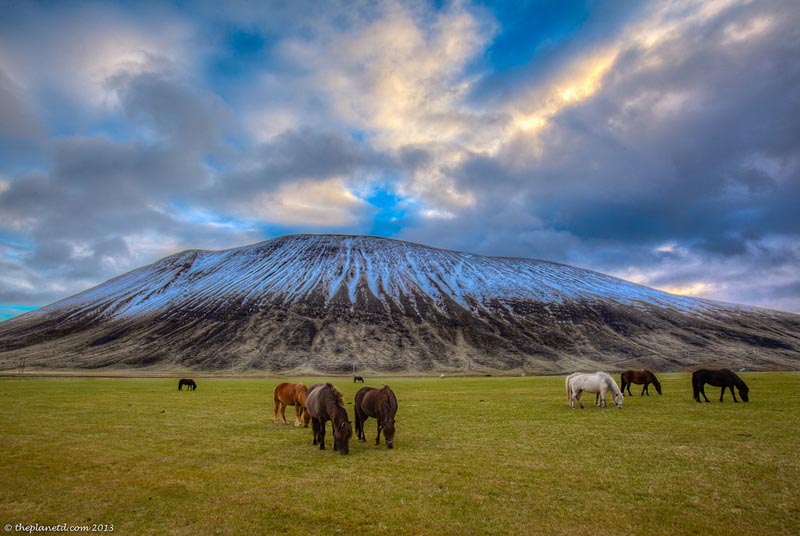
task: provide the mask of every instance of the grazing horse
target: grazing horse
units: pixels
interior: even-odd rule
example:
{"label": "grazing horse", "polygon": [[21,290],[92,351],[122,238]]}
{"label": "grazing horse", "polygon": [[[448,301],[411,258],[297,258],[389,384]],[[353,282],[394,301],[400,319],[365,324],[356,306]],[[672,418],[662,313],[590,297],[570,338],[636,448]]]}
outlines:
{"label": "grazing horse", "polygon": [[320,444],[320,450],[325,450],[324,440],[326,431],[326,422],[330,420],[332,424],[332,430],[334,437],[334,451],[339,451],[341,455],[349,454],[349,440],[352,435],[352,426],[346,411],[341,393],[336,387],[329,383],[312,385],[309,389],[306,402],[306,408],[311,417],[313,434],[313,440],[312,445]]}
{"label": "grazing horse", "polygon": [[355,384],[356,383],[364,383],[364,378],[361,376],[354,376],[353,380]]}
{"label": "grazing horse", "polygon": [[187,386],[187,390],[191,390],[194,391],[197,387],[196,382],[192,379],[180,379],[178,384],[178,388],[180,392],[184,386]]}
{"label": "grazing horse", "polygon": [[582,391],[599,394],[599,401],[596,396],[596,405],[607,408],[605,395],[608,390],[612,391],[614,401],[618,408],[622,409],[624,395],[620,390],[616,383],[611,376],[604,372],[598,372],[593,374],[578,373],[574,373],[567,377],[565,384],[567,397],[571,408],[574,409],[574,402],[577,400],[582,410],[584,407],[581,400]]}
{"label": "grazing horse", "polygon": [[377,419],[377,436],[375,442],[376,446],[380,444],[380,436],[382,429],[388,449],[392,449],[394,445],[395,423],[395,417],[398,407],[397,398],[389,386],[385,385],[382,389],[363,387],[356,393],[354,405],[356,420],[356,430],[358,439],[365,442],[364,424],[369,416]]}
{"label": "grazing horse", "polygon": [[630,389],[630,384],[635,384],[644,385],[641,395],[647,394],[649,397],[649,391],[648,386],[652,383],[660,396],[662,393],[660,383],[653,372],[648,370],[637,370],[639,371],[627,370],[621,374],[621,389],[624,394],[627,386],[627,391],[629,396],[632,396]]}
{"label": "grazing horse", "polygon": [[720,402],[722,402],[725,389],[729,388],[735,402],[738,402],[733,387],[736,386],[743,401],[748,403],[749,399],[749,389],[745,382],[729,369],[712,370],[706,369],[699,369],[692,374],[693,397],[699,404],[701,394],[707,403],[709,400],[704,393],[704,385],[707,383],[716,387],[721,387]]}
{"label": "grazing horse", "polygon": [[274,404],[275,424],[279,424],[278,417],[279,408],[284,424],[288,424],[285,414],[286,406],[294,406],[296,414],[294,426],[298,427],[301,426],[301,417],[304,417],[304,427],[307,428],[311,419],[306,409],[306,401],[308,389],[303,383],[294,384],[285,382],[277,385],[274,391]]}

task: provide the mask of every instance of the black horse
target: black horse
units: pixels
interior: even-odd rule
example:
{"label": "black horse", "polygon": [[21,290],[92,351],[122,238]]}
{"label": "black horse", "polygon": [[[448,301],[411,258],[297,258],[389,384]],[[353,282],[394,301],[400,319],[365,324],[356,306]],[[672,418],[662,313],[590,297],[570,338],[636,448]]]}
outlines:
{"label": "black horse", "polygon": [[178,384],[178,388],[180,392],[184,386],[187,386],[187,390],[189,390],[194,391],[197,387],[197,386],[196,382],[192,379],[180,379]]}
{"label": "black horse", "polygon": [[361,376],[354,376],[353,380],[355,384],[356,383],[364,383],[364,378]]}
{"label": "black horse", "polygon": [[694,398],[699,404],[701,394],[707,403],[711,401],[706,397],[703,386],[707,383],[713,386],[722,388],[720,396],[720,402],[722,402],[724,393],[726,388],[730,389],[734,402],[738,402],[733,387],[736,386],[743,401],[748,403],[749,399],[748,395],[749,389],[745,382],[729,369],[712,370],[706,369],[701,369],[694,372],[692,376],[692,381]]}

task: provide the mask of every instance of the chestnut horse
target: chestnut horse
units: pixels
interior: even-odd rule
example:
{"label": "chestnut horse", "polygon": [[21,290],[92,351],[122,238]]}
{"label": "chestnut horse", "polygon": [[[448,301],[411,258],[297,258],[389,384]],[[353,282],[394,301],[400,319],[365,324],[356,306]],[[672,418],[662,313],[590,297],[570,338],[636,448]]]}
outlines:
{"label": "chestnut horse", "polygon": [[398,407],[397,398],[389,386],[385,385],[382,389],[363,387],[356,393],[354,406],[356,418],[356,428],[358,440],[365,441],[364,424],[368,417],[374,417],[377,421],[377,436],[374,444],[379,445],[381,431],[383,431],[387,448],[392,449],[394,444],[395,424],[395,417]]}
{"label": "chestnut horse", "polygon": [[334,450],[344,455],[349,453],[349,440],[352,435],[352,425],[348,418],[347,412],[343,402],[342,393],[330,383],[312,385],[309,389],[306,402],[306,408],[311,417],[313,434],[313,440],[312,445],[320,445],[320,451],[325,449],[326,422],[331,420],[334,439]]}
{"label": "chestnut horse", "polygon": [[662,393],[660,383],[652,371],[641,369],[643,370],[627,370],[621,374],[621,389],[624,393],[627,387],[628,396],[632,396],[630,389],[630,384],[635,384],[644,385],[641,395],[647,394],[649,397],[649,384],[653,384],[660,396]]}
{"label": "chestnut horse", "polygon": [[294,384],[284,382],[277,385],[274,391],[274,404],[275,424],[279,424],[278,417],[279,408],[284,424],[288,424],[285,414],[287,406],[295,406],[296,417],[294,425],[298,428],[301,424],[301,417],[304,417],[304,427],[307,428],[310,420],[306,407],[306,401],[308,390],[306,386],[302,383]]}
{"label": "chestnut horse", "polygon": [[725,389],[729,388],[734,401],[738,403],[733,387],[736,386],[743,401],[749,402],[749,389],[745,382],[729,369],[712,370],[706,369],[699,369],[693,373],[692,377],[693,393],[694,398],[699,404],[701,394],[707,403],[709,400],[704,393],[704,385],[707,383],[716,387],[721,387],[720,402],[722,402]]}

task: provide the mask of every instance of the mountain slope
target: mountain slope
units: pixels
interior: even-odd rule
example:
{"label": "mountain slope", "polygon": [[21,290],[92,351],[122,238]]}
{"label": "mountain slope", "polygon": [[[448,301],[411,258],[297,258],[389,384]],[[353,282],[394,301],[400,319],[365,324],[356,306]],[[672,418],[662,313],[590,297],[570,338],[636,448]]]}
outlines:
{"label": "mountain slope", "polygon": [[375,237],[327,235],[294,235],[221,252],[189,251],[173,255],[44,308],[0,324],[0,368],[12,368],[23,356],[28,364],[53,367],[182,366],[206,369],[238,369],[346,371],[356,367],[388,371],[418,371],[447,369],[560,371],[575,368],[654,366],[658,368],[683,368],[709,362],[754,368],[797,368],[800,333],[800,316],[672,295],[594,272],[558,264],[527,259],[489,257],[449,251]]}

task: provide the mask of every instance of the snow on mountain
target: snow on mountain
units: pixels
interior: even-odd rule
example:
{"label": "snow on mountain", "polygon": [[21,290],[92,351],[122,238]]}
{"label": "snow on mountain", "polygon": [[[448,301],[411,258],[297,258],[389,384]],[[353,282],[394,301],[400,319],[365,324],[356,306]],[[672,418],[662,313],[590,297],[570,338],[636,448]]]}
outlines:
{"label": "snow on mountain", "polygon": [[102,303],[108,318],[119,318],[160,312],[175,308],[202,308],[227,303],[256,307],[276,301],[289,302],[304,300],[316,293],[327,303],[340,293],[345,293],[350,303],[356,305],[358,293],[368,291],[389,310],[389,301],[400,307],[404,297],[422,294],[439,305],[446,296],[467,309],[483,308],[494,300],[501,304],[514,300],[562,303],[567,300],[610,300],[627,305],[648,304],[688,311],[699,311],[715,306],[712,302],[670,294],[595,272],[555,263],[527,259],[483,256],[437,249],[395,240],[363,236],[295,235],[221,252],[188,251],[171,256],[53,305],[44,311],[67,308],[80,311]]}
{"label": "snow on mountain", "polygon": [[741,363],[764,368],[796,368],[800,336],[800,316],[673,295],[591,271],[539,260],[484,256],[443,250],[385,238],[333,235],[293,235],[225,251],[186,251],[133,271],[74,296],[0,324],[0,368],[12,368],[21,355],[48,367],[162,366],[249,369],[347,371],[357,362],[363,367],[385,371],[478,368],[489,370],[524,370],[559,371],[578,366],[593,369],[612,363],[680,368],[696,363]]}

